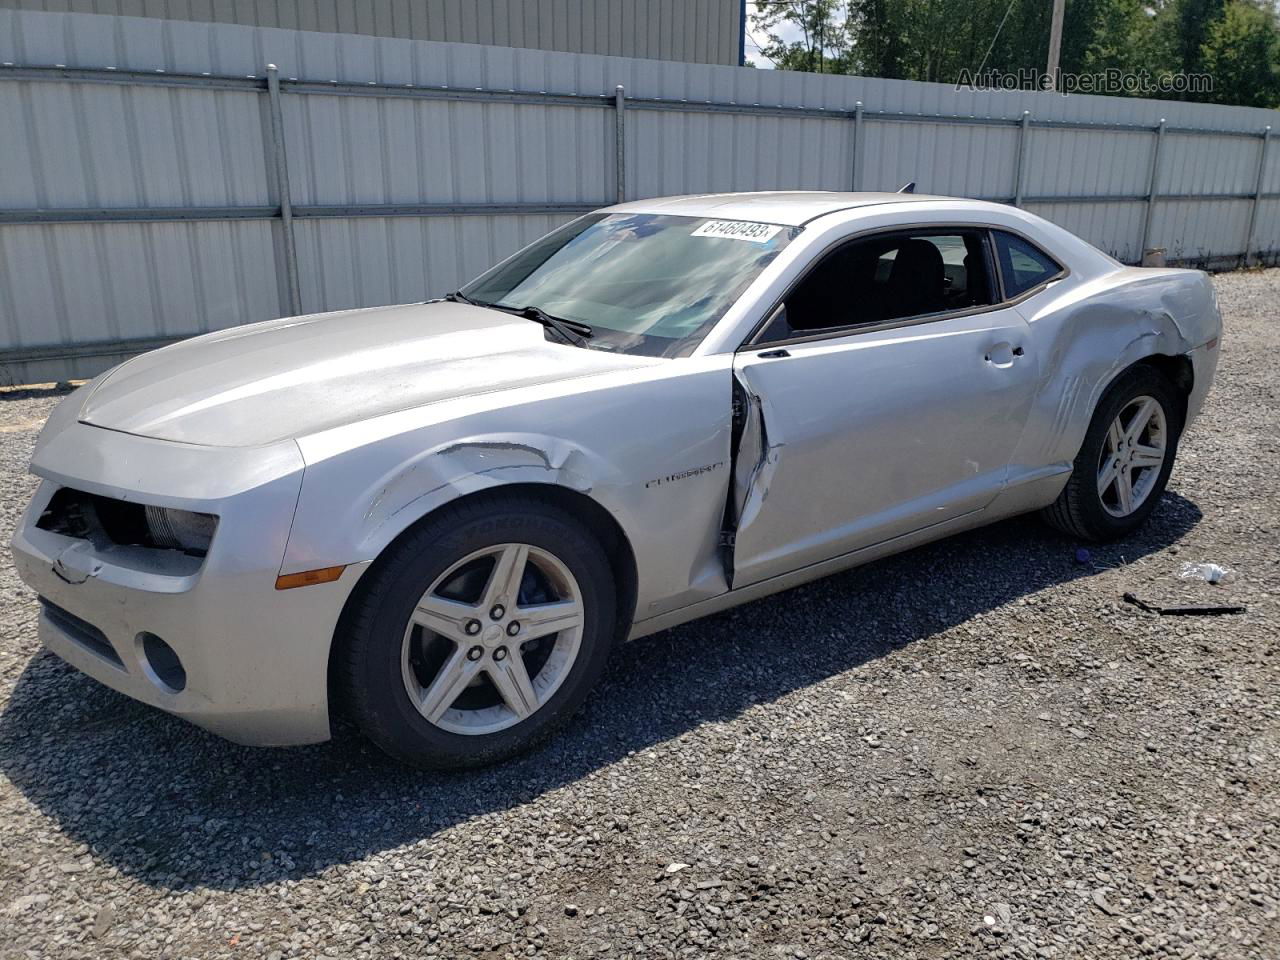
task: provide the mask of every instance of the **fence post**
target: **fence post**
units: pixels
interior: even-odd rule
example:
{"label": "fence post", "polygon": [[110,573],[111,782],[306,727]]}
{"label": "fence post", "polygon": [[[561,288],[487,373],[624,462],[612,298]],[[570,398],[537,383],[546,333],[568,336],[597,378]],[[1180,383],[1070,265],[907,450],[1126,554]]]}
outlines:
{"label": "fence post", "polygon": [[1030,118],[1030,110],[1024,110],[1020,121],[1015,170],[1014,206],[1021,208],[1024,194],[1024,179],[1025,159],[1029,134]]}
{"label": "fence post", "polygon": [[618,203],[625,202],[626,197],[625,118],[625,93],[624,86],[620,84],[615,87],[615,139],[616,199]]}
{"label": "fence post", "polygon": [[1261,145],[1254,193],[1247,233],[1244,255],[1244,266],[1248,268],[1253,252],[1257,219],[1263,191],[1267,153],[1270,140],[1271,126],[1267,125],[1261,135]]}
{"label": "fence post", "polygon": [[277,65],[266,64],[268,86],[272,160],[274,167],[276,185],[280,210],[285,257],[286,284],[289,302],[289,315],[297,316],[303,312],[300,293],[292,209],[281,102],[281,94]]}
{"label": "fence post", "polygon": [[1153,148],[1148,180],[1148,187],[1146,199],[1146,209],[1139,253],[1139,263],[1144,262],[1150,243],[1150,236],[1157,196],[1157,191],[1160,153],[1165,133],[1166,118],[1161,118],[1158,125],[1155,129],[1155,142]]}
{"label": "fence post", "polygon": [[855,102],[853,122],[853,146],[851,162],[851,190],[855,192],[859,191],[859,181],[862,174],[862,154],[864,130],[863,112],[864,106],[861,100]]}

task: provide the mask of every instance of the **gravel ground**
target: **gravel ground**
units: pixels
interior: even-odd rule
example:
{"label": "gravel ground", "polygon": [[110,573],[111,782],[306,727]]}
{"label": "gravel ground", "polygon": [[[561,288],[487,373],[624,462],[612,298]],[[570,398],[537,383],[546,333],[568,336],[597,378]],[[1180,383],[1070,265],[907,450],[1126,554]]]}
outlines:
{"label": "gravel ground", "polygon": [[[1142,536],[1076,561],[1076,545],[1027,518],[1000,524],[640,641],[625,649],[586,711],[549,747],[499,768],[465,775],[423,775],[396,768],[348,731],[326,746],[274,751],[239,748],[105,689],[37,648],[34,601],[4,556],[0,570],[0,956],[7,957],[858,957],[1277,957],[1280,934],[1280,483],[1279,270],[1218,278],[1227,331],[1219,381],[1205,414],[1189,433],[1169,493]],[[36,430],[58,396],[30,391],[0,400],[0,524],[7,533],[33,485],[23,472]],[[1151,600],[1247,603],[1245,616],[1170,620],[1121,603],[1127,589]],[[1235,583],[1216,587],[1176,578],[1184,561],[1223,562],[1238,571]]]}

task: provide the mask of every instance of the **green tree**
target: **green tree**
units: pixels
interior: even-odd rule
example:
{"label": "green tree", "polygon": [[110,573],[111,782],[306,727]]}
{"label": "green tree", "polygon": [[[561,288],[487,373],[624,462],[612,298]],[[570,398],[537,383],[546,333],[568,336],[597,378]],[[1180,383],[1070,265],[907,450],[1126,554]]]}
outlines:
{"label": "green tree", "polygon": [[1176,50],[1182,71],[1194,73],[1203,71],[1203,48],[1214,28],[1215,23],[1222,19],[1227,0],[1179,0],[1171,9],[1177,19]]}
{"label": "green tree", "polygon": [[1255,0],[1229,0],[1221,17],[1210,24],[1199,52],[1199,65],[1213,80],[1213,91],[1203,96],[1212,102],[1271,108],[1280,102],[1280,74],[1276,71],[1280,57],[1280,35],[1274,13]]}
{"label": "green tree", "polygon": [[851,41],[851,63],[857,73],[886,78],[905,78],[910,41],[909,28],[911,0],[851,0],[846,10],[845,30]]}
{"label": "green tree", "polygon": [[1130,69],[1146,61],[1135,58],[1135,52],[1142,49],[1150,29],[1151,16],[1143,0],[1072,0],[1066,4],[1061,55],[1061,70],[1079,73],[1096,72],[1113,68]]}
{"label": "green tree", "polygon": [[[811,72],[849,73],[849,37],[845,28],[844,4],[839,0],[757,0],[755,23],[767,39],[760,52],[778,68]],[[787,24],[800,32],[801,40],[787,41],[781,36],[778,28]]]}
{"label": "green tree", "polygon": [[[758,0],[756,23],[768,39],[763,53],[779,68],[951,83],[979,67],[1015,74],[1025,70],[1042,71],[1046,63],[1051,12],[1051,0]],[[1168,93],[1168,97],[1265,106],[1280,106],[1280,25],[1274,0],[1066,0],[1060,65],[1065,73],[1096,73],[1112,69],[1147,72],[1153,76],[1177,72],[1214,75],[1213,92]]]}
{"label": "green tree", "polygon": [[1012,6],[1005,0],[893,0],[849,0],[846,27],[851,47],[850,61],[856,72],[893,78],[953,82],[962,69],[978,69],[989,46],[993,48],[985,67],[1015,70],[1031,62],[1020,39],[1029,33],[1019,21],[1029,19],[1047,21],[1047,17],[1033,3],[1016,0]]}

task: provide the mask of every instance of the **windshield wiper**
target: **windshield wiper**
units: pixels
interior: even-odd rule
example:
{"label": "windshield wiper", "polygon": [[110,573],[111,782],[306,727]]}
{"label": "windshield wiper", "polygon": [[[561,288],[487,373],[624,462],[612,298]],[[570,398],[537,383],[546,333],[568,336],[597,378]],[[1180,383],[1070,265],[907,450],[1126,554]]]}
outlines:
{"label": "windshield wiper", "polygon": [[584,323],[556,317],[547,313],[535,305],[517,307],[475,300],[456,290],[442,298],[447,301],[463,303],[489,309],[494,309],[537,322],[553,330],[569,343],[580,347],[585,346],[586,339],[593,335],[592,327]]}
{"label": "windshield wiper", "polygon": [[580,347],[586,347],[586,339],[593,335],[592,329],[589,325],[576,321],[563,319],[549,314],[533,304],[520,308],[511,308],[511,313],[539,323],[553,330],[568,342]]}

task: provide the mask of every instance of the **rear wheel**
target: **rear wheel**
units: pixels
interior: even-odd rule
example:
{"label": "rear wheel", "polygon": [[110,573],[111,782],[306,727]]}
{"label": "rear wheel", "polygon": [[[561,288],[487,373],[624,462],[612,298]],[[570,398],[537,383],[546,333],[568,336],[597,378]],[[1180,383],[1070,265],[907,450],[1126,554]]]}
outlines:
{"label": "rear wheel", "polygon": [[498,761],[525,749],[554,730],[578,709],[605,666],[614,632],[614,589],[608,559],[591,533],[562,511],[536,500],[512,498],[446,509],[401,541],[380,561],[352,619],[341,666],[347,702],[364,733],[390,754],[412,764],[429,767],[469,767]]}
{"label": "rear wheel", "polygon": [[1157,370],[1139,365],[1121,376],[1103,395],[1073,466],[1072,476],[1055,503],[1043,512],[1047,520],[1062,531],[1082,539],[1104,541],[1123,537],[1140,527],[1155,508],[1168,483],[1183,423],[1183,406],[1174,387]]}

